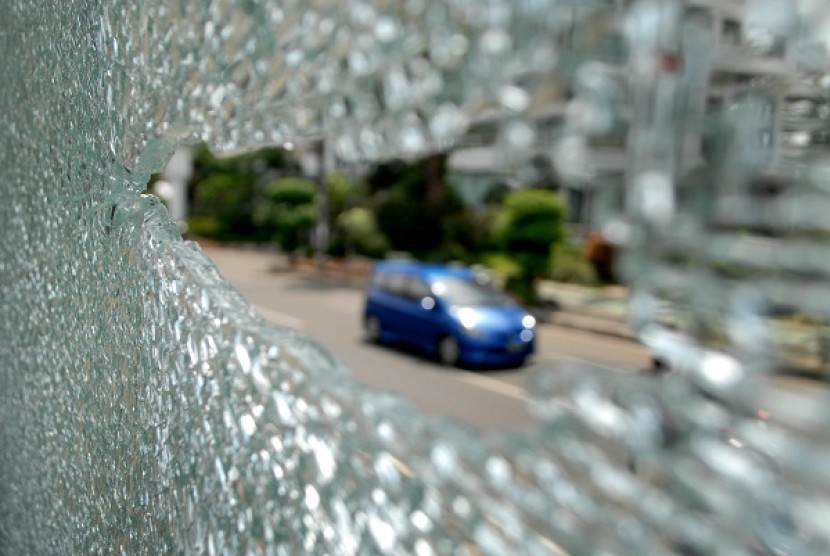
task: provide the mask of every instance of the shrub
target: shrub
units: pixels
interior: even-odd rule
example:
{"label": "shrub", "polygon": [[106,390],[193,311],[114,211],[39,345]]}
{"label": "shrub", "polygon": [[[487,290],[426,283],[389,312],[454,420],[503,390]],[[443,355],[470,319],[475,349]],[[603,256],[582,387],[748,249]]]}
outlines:
{"label": "shrub", "polygon": [[193,152],[193,172],[188,186],[191,215],[187,222],[191,233],[221,241],[267,241],[273,234],[273,229],[260,224],[256,213],[268,204],[262,193],[262,187],[268,180],[285,173],[293,173],[299,171],[297,164],[291,155],[279,148],[268,148],[232,156],[216,156],[202,143],[195,146]]}
{"label": "shrub", "polygon": [[552,257],[551,270],[550,275],[551,279],[564,282],[569,282],[586,285],[596,285],[598,282],[597,274],[594,268],[586,258],[582,249],[571,243],[566,243],[556,250]]}
{"label": "shrub", "polygon": [[488,253],[481,256],[481,261],[484,266],[492,271],[498,284],[502,287],[505,287],[509,280],[514,279],[521,273],[521,268],[516,261],[504,253]]}
{"label": "shrub", "polygon": [[512,192],[505,196],[503,205],[494,225],[494,234],[499,244],[519,266],[521,270],[519,275],[508,280],[507,287],[516,294],[526,303],[535,303],[537,299],[535,288],[536,279],[549,273],[552,253],[565,236],[564,222],[567,214],[567,208],[563,201],[553,192],[537,189],[525,189]]}
{"label": "shrub", "polygon": [[422,255],[432,252],[440,251],[446,239],[445,221],[448,217],[461,211],[461,202],[449,193],[440,201],[433,201],[409,196],[401,186],[391,191],[376,204],[376,212],[379,229],[384,233],[396,250],[406,251]]}
{"label": "shrub", "polygon": [[252,211],[253,177],[249,175],[239,175],[216,173],[201,181],[195,191],[194,212],[190,220],[196,223],[195,229],[191,224],[190,230],[195,234],[222,241],[230,240],[249,239],[257,233],[251,217]]}
{"label": "shrub", "polygon": [[195,215],[188,218],[188,232],[195,236],[204,238],[215,239],[221,235],[221,230],[222,226],[220,220],[215,216],[199,215]]}
{"label": "shrub", "polygon": [[301,247],[308,247],[308,234],[317,221],[317,207],[315,202],[317,190],[316,184],[310,180],[302,178],[282,178],[268,184],[265,188],[266,205],[257,214],[257,219],[261,224],[270,226],[274,231],[274,238],[284,252],[292,253]]}
{"label": "shrub", "polygon": [[382,258],[389,249],[388,239],[379,231],[374,213],[369,209],[362,207],[356,207],[345,211],[338,217],[337,224],[345,236],[348,247],[352,247],[359,254],[375,258]]}

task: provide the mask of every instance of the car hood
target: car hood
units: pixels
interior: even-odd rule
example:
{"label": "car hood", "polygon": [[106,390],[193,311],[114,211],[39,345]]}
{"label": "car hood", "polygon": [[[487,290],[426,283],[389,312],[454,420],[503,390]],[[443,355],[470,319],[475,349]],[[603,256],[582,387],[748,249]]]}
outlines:
{"label": "car hood", "polygon": [[512,330],[523,327],[522,322],[523,318],[530,315],[525,309],[516,305],[506,305],[502,306],[474,307],[462,307],[452,311],[455,315],[461,310],[469,312],[473,312],[476,316],[476,327],[495,331]]}

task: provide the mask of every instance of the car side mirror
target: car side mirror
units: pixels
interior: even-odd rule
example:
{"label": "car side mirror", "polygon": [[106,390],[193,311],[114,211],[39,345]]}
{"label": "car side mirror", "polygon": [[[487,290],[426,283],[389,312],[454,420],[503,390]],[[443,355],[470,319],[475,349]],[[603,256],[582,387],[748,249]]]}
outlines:
{"label": "car side mirror", "polygon": [[426,296],[421,299],[420,304],[424,310],[430,311],[435,308],[436,302],[434,298],[430,296]]}

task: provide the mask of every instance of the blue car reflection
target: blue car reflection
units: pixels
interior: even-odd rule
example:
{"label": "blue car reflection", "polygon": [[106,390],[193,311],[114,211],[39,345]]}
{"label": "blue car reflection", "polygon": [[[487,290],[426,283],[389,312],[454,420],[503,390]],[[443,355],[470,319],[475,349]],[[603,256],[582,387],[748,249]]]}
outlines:
{"label": "blue car reflection", "polygon": [[445,365],[465,364],[519,366],[534,352],[536,325],[535,318],[495,287],[485,274],[468,268],[397,261],[377,263],[367,289],[363,320],[364,329],[369,340],[378,342],[395,341],[422,348],[435,355]]}

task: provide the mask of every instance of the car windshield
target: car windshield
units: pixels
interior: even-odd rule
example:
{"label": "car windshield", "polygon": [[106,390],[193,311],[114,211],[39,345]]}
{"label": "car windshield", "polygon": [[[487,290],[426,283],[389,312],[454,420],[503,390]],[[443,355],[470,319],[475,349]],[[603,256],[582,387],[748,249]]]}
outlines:
{"label": "car windshield", "polygon": [[512,304],[511,300],[502,292],[491,284],[477,282],[471,279],[443,278],[432,283],[432,292],[450,305],[467,306],[500,306]]}

